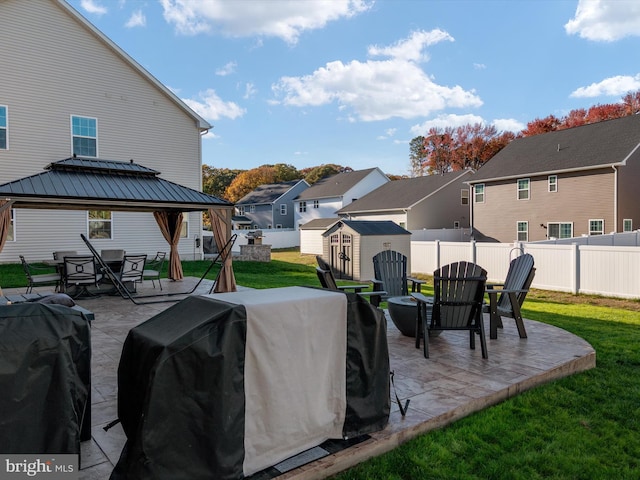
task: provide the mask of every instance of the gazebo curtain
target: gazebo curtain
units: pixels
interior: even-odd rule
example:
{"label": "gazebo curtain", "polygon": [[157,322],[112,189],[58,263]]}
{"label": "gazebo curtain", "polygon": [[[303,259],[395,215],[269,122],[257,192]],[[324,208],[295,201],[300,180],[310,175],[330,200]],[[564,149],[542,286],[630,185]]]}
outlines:
{"label": "gazebo curtain", "polygon": [[[228,210],[219,210],[209,209],[209,213],[212,229],[218,252],[221,252],[226,243],[231,236],[231,223],[229,217],[232,211]],[[231,249],[221,259],[222,264],[220,273],[218,277],[218,281],[214,287],[214,293],[232,292],[236,291],[236,283],[235,276],[233,271]]]}
{"label": "gazebo curtain", "polygon": [[7,239],[11,224],[11,209],[10,207],[13,202],[5,199],[6,200],[0,200],[0,252],[1,252]]}
{"label": "gazebo curtain", "polygon": [[165,239],[170,245],[169,267],[168,274],[169,278],[173,280],[180,280],[184,277],[181,263],[178,251],[178,245],[180,238],[181,227],[184,215],[180,212],[155,211],[154,217]]}

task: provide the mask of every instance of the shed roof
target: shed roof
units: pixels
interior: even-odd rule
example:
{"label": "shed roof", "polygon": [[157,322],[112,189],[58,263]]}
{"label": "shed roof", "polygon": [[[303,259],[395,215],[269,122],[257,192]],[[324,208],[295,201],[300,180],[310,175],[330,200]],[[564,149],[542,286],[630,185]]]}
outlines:
{"label": "shed roof", "polygon": [[410,208],[421,201],[435,194],[450,183],[470,174],[472,170],[464,170],[440,175],[432,175],[391,181],[384,184],[376,189],[339,210],[338,214],[379,211],[386,211]]}
{"label": "shed roof", "polygon": [[348,227],[358,234],[362,236],[399,235],[411,235],[411,233],[390,220],[379,221],[357,220],[340,220],[324,233],[323,236],[327,236],[339,229],[343,225]]}
{"label": "shed roof", "polygon": [[135,163],[76,157],[72,157],[46,165],[44,172],[0,185],[0,196],[9,198],[15,201],[14,208],[72,209],[81,210],[166,211],[196,211],[219,207],[232,207],[231,203],[217,197],[159,178],[160,172]]}
{"label": "shed roof", "polygon": [[317,218],[310,221],[301,226],[300,225],[300,230],[326,230],[330,226],[335,223],[340,219],[336,217],[331,218]]}
{"label": "shed roof", "polygon": [[323,198],[338,197],[342,196],[371,173],[377,169],[375,166],[374,168],[349,172],[344,172],[321,179],[296,197],[296,200],[307,200]]}
{"label": "shed roof", "polygon": [[640,114],[620,118],[547,133],[514,140],[483,165],[469,181],[471,183],[520,177],[534,175],[559,173],[565,171],[579,171],[624,164],[626,160],[640,145]]}

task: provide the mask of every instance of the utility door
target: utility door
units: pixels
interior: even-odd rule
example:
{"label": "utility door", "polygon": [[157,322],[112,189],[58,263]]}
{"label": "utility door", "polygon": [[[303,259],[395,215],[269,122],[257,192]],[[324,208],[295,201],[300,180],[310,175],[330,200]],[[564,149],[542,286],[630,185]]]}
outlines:
{"label": "utility door", "polygon": [[335,277],[341,279],[346,279],[351,280],[353,276],[352,247],[352,235],[342,232],[338,232],[330,235],[330,261]]}

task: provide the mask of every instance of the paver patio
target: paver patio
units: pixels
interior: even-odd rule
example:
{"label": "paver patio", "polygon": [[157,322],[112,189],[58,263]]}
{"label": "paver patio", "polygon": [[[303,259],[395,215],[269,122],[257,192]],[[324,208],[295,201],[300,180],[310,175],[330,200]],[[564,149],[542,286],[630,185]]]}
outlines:
{"label": "paver patio", "polygon": [[[395,386],[401,401],[411,400],[406,417],[402,418],[392,390],[392,409],[388,426],[361,443],[288,472],[277,478],[284,479],[306,479],[325,478],[369,458],[379,455],[420,434],[442,426],[541,384],[595,367],[596,357],[594,349],[584,340],[559,328],[533,321],[524,320],[529,338],[520,340],[513,320],[507,318],[497,340],[488,339],[488,316],[485,316],[489,358],[482,359],[479,344],[475,350],[469,349],[468,333],[449,331],[430,341],[430,359],[425,359],[412,338],[404,336],[388,320],[388,339],[391,369],[395,372]],[[118,459],[126,439],[120,424],[106,431],[102,428],[117,417],[117,370],[124,341],[130,329],[174,304],[164,303],[137,305],[119,297],[103,296],[77,300],[78,304],[94,312],[95,320],[92,325],[92,440],[82,443],[80,479],[85,480],[107,480]],[[186,278],[179,282],[163,281],[164,293],[189,291],[198,279]],[[137,290],[139,294],[158,293],[149,281]],[[211,286],[211,281],[204,281],[195,293],[207,294]]]}

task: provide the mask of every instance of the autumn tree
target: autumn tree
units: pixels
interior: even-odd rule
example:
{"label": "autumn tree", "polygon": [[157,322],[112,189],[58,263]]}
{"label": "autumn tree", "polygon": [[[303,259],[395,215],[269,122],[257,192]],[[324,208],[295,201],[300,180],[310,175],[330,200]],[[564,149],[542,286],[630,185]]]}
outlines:
{"label": "autumn tree", "polygon": [[319,180],[328,176],[331,176],[339,173],[353,171],[351,167],[345,167],[335,164],[324,164],[319,166],[308,169],[301,171],[303,174],[303,178],[311,185],[315,183]]}
{"label": "autumn tree", "polygon": [[451,127],[442,128],[436,127],[432,127],[424,138],[425,162],[426,171],[430,174],[442,174],[453,170],[453,152],[456,146],[454,139],[454,129]]}
{"label": "autumn tree", "polygon": [[625,95],[622,99],[624,107],[625,115],[632,115],[640,113],[640,90],[639,90],[635,92],[630,92]]}
{"label": "autumn tree", "polygon": [[527,137],[536,135],[546,133],[557,130],[559,125],[561,125],[562,121],[553,115],[550,115],[542,119],[538,118],[528,123],[526,128],[521,132],[522,136]]}
{"label": "autumn tree", "polygon": [[203,192],[221,198],[226,199],[225,194],[226,190],[232,182],[243,170],[234,170],[226,168],[217,168],[204,164],[203,167]]}
{"label": "autumn tree", "polygon": [[425,174],[427,153],[425,149],[425,139],[422,135],[411,139],[409,146],[410,152],[411,176],[414,177],[424,176]]}
{"label": "autumn tree", "polygon": [[300,178],[300,174],[295,168],[290,165],[280,164],[274,165],[265,165],[240,173],[231,183],[225,192],[225,198],[232,202],[236,202],[250,192],[260,185],[283,182]]}

